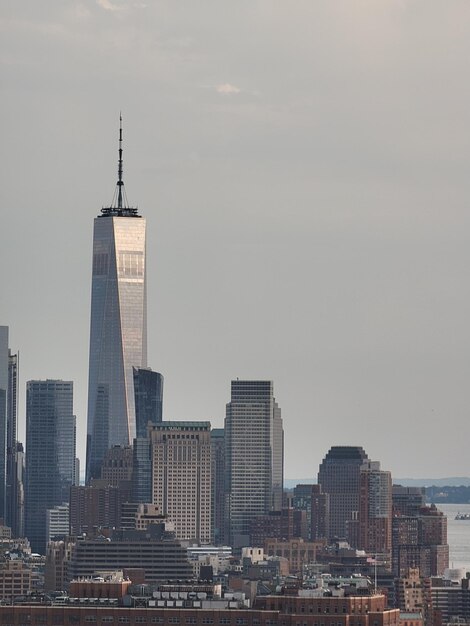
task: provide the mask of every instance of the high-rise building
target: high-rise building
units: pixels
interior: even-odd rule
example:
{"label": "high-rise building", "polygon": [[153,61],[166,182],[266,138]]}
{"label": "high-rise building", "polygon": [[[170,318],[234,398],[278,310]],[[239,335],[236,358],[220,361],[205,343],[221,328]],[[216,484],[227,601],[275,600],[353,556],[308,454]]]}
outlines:
{"label": "high-rise building", "polygon": [[212,495],[211,474],[211,442],[209,422],[173,422],[165,421],[152,427],[150,435],[152,453],[153,502],[174,526],[177,538],[181,540],[194,540],[200,543],[210,543],[212,537],[211,520],[212,509],[211,504]]}
{"label": "high-rise building", "polygon": [[409,568],[419,568],[421,576],[425,577],[442,575],[449,564],[449,547],[447,541],[447,519],[445,515],[433,505],[421,507],[417,515],[397,515],[392,518],[392,570],[396,577],[403,577]]}
{"label": "high-rise building", "polygon": [[321,485],[312,485],[311,508],[311,540],[327,539],[329,531],[330,507],[330,495],[323,493]]}
{"label": "high-rise building", "polygon": [[17,429],[17,406],[18,366],[19,358],[18,354],[13,354],[9,348],[9,327],[0,325],[0,516],[12,529],[13,535],[17,537],[22,528],[22,481],[22,466],[18,467],[22,460],[22,456],[18,454]]}
{"label": "high-rise building", "polygon": [[136,437],[147,437],[148,422],[155,424],[161,422],[163,418],[163,387],[164,379],[162,374],[153,371],[149,368],[134,368],[133,369],[136,425]]}
{"label": "high-rise building", "polygon": [[225,442],[224,429],[220,428],[216,428],[211,430],[212,462],[212,518],[213,542],[218,545],[224,542],[224,514],[225,492]]}
{"label": "high-rise building", "polygon": [[257,516],[282,508],[283,484],[283,433],[281,411],[273,395],[273,381],[248,381],[234,380],[231,384],[231,401],[227,404],[225,421],[226,507],[225,511],[228,534],[231,544],[237,547],[249,545],[251,521]]}
{"label": "high-rise building", "polygon": [[5,518],[6,490],[7,445],[7,423],[8,405],[7,401],[8,393],[9,371],[9,353],[8,326],[0,326],[0,517]]}
{"label": "high-rise building", "polygon": [[321,487],[323,492],[329,495],[329,524],[328,539],[348,539],[354,548],[357,533],[359,502],[360,471],[362,464],[369,459],[361,446],[333,446],[328,452],[320,466],[318,476],[318,483]]}
{"label": "high-rise building", "polygon": [[368,461],[361,467],[360,476],[359,517],[359,548],[370,554],[379,555],[389,563],[391,558],[392,538],[392,485],[391,472],[380,470],[380,463]]}
{"label": "high-rise building", "polygon": [[69,501],[69,491],[73,483],[75,459],[75,417],[73,413],[73,385],[71,381],[54,380],[28,381],[26,392],[26,494],[25,529],[33,551],[45,554],[46,540],[46,510]]}
{"label": "high-rise building", "polygon": [[87,450],[86,478],[98,477],[105,452],[113,445],[131,445],[136,435],[136,421],[133,368],[146,368],[147,362],[146,249],[146,222],[138,213],[137,209],[128,205],[124,189],[122,162],[122,127],[121,123],[119,142],[119,157],[118,180],[112,205],[104,208],[94,222],[90,341],[88,403]]}

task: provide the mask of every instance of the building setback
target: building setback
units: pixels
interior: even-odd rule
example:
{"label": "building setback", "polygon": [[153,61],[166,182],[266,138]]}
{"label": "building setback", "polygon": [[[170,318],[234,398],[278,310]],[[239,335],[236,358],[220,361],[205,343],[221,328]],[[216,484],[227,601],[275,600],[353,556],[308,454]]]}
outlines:
{"label": "building setback", "polygon": [[159,509],[174,525],[176,537],[181,540],[194,540],[201,543],[210,543],[212,535],[211,516],[212,516],[211,451],[210,422],[173,422],[165,421],[150,428],[150,433],[153,485],[152,483],[153,502]]}
{"label": "building setback", "polygon": [[26,495],[25,530],[33,551],[45,554],[46,542],[46,510],[69,501],[69,492],[74,480],[75,468],[75,417],[73,413],[73,385],[71,381],[54,380],[28,381],[26,392],[26,429],[27,437],[26,460]]}
{"label": "building setback", "polygon": [[147,531],[115,531],[112,535],[111,540],[99,539],[79,541],[75,544],[69,568],[69,578],[90,577],[97,571],[112,571],[133,568],[143,568],[145,572],[145,582],[150,583],[169,580],[186,580],[192,577],[192,568],[187,559],[187,551],[177,540],[165,538],[161,531],[165,525],[152,524]]}
{"label": "building setback", "polygon": [[280,408],[273,397],[273,381],[244,381],[236,380],[231,382],[231,400],[226,407],[225,432],[226,496],[226,520],[227,536],[231,544],[237,547],[250,545],[250,529],[253,518],[282,508],[283,486],[283,430]]}

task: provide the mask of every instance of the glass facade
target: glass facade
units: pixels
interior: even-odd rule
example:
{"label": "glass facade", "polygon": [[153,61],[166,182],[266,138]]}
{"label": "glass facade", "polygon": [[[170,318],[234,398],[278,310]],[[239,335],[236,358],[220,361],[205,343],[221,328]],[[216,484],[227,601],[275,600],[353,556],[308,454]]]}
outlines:
{"label": "glass facade", "polygon": [[72,381],[52,380],[44,381],[28,381],[26,392],[26,493],[25,530],[33,551],[45,554],[46,542],[46,511],[69,500],[70,487],[73,483],[75,468],[75,417],[73,413],[73,385]]}
{"label": "glass facade", "polygon": [[128,211],[123,215],[110,214],[109,210],[95,219],[94,226],[89,374],[86,481],[93,477],[99,477],[101,464],[107,449],[114,445],[131,445],[136,434],[136,419],[133,368],[146,368],[147,356],[146,282],[145,244],[146,224],[145,219]]}
{"label": "glass facade", "polygon": [[163,420],[163,387],[164,379],[162,374],[153,371],[149,368],[133,368],[135,405],[136,425],[136,436],[140,438],[147,436],[147,431],[148,421],[155,425]]}

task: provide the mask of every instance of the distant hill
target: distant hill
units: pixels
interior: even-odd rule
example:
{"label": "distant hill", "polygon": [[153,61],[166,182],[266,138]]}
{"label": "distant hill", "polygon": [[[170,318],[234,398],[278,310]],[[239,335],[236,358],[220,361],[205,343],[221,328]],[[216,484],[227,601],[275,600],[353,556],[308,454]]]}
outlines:
{"label": "distant hill", "polygon": [[431,486],[442,487],[450,486],[451,487],[465,486],[466,487],[470,486],[470,477],[458,477],[436,478],[397,478],[393,477],[393,483],[405,486],[427,487]]}
{"label": "distant hill", "polygon": [[[405,486],[428,487],[432,486],[441,487],[460,487],[458,486],[470,487],[470,477],[458,477],[436,478],[397,478],[393,477],[393,483]],[[298,484],[316,484],[316,478],[302,478],[298,479],[285,479],[284,483],[285,489],[293,489]]]}

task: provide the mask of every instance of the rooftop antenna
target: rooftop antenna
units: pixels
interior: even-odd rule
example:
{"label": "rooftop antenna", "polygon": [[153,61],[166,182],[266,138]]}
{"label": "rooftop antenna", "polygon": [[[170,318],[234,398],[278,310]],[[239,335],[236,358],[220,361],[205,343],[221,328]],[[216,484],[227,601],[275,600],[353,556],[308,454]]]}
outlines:
{"label": "rooftop antenna", "polygon": [[122,156],[123,150],[122,145],[123,139],[122,118],[122,114],[120,111],[119,140],[118,178],[115,189],[111,205],[101,209],[102,216],[125,217],[139,217],[137,208],[129,207],[123,179],[123,160]]}
{"label": "rooftop antenna", "polygon": [[118,174],[118,183],[117,181],[118,189],[118,209],[122,210],[123,206],[122,205],[122,196],[123,176],[123,168],[122,151],[123,153],[122,146],[122,114],[120,111],[120,117],[119,140],[119,151]]}

